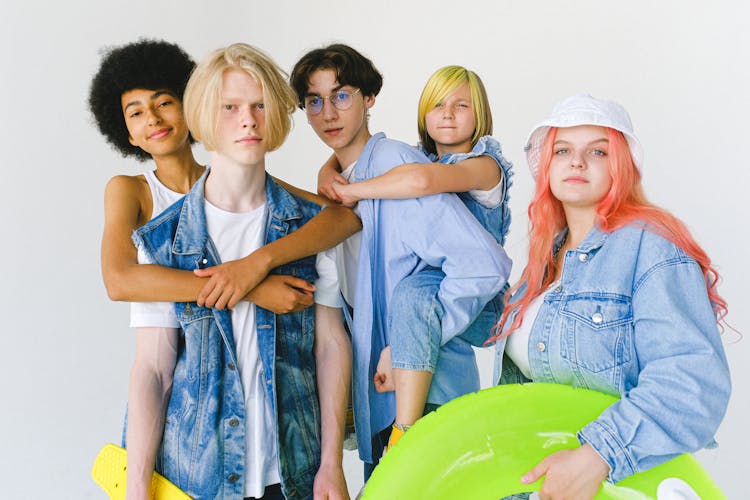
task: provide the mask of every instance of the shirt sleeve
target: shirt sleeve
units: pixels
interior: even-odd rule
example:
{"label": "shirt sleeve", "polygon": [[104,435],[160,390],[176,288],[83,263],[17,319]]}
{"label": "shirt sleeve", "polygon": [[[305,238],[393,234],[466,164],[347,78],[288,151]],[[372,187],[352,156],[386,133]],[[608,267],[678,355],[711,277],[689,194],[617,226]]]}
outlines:
{"label": "shirt sleeve", "polygon": [[710,444],[726,410],[730,393],[729,371],[716,324],[716,318],[710,306],[702,272],[694,261],[686,259],[678,263],[665,263],[649,271],[633,295],[634,348],[641,368],[636,386],[625,393],[621,399],[603,412],[601,416],[580,431],[578,437],[582,443],[589,443],[610,466],[609,480],[615,482],[636,473],[656,466],[682,453],[694,452]]}
{"label": "shirt sleeve", "polygon": [[502,247],[478,222],[456,195],[444,193],[415,199],[401,200],[402,219],[403,223],[398,225],[401,239],[406,246],[429,265],[441,269],[445,275],[438,293],[438,298],[444,309],[442,324],[442,343],[446,342],[466,329],[475,319],[489,300],[496,296],[506,283],[510,273],[512,263]]}
{"label": "shirt sleeve", "polygon": [[315,282],[316,290],[314,294],[315,303],[335,308],[342,308],[341,296],[339,288],[338,277],[335,259],[335,254],[336,248],[334,247],[318,254],[316,260],[316,266],[319,277]]}
{"label": "shirt sleeve", "polygon": [[[174,307],[174,303],[170,302],[132,302],[130,309],[130,327],[156,327],[179,328],[180,324],[177,318]],[[139,246],[137,254],[139,264],[149,264],[153,263],[146,253]]]}

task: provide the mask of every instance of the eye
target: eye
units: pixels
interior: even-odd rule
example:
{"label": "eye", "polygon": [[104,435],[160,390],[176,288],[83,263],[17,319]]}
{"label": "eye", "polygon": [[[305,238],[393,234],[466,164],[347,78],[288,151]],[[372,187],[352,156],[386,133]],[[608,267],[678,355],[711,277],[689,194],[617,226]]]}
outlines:
{"label": "eye", "polygon": [[130,118],[134,118],[139,116],[143,113],[140,111],[133,111],[129,116]]}
{"label": "eye", "polygon": [[350,93],[346,91],[339,91],[335,96],[335,98],[339,101],[344,101],[351,97]]}
{"label": "eye", "polygon": [[169,105],[173,103],[172,102],[171,100],[166,100],[158,104],[159,107],[164,107]]}
{"label": "eye", "polygon": [[591,151],[592,156],[605,157],[607,156],[607,152],[603,150],[599,149],[595,149]]}
{"label": "eye", "polygon": [[265,108],[265,107],[264,103],[260,103],[256,104],[256,109],[260,110],[264,110]]}
{"label": "eye", "polygon": [[569,150],[565,148],[558,148],[554,150],[554,154],[557,155],[562,155],[567,154]]}
{"label": "eye", "polygon": [[224,104],[223,107],[224,110],[228,111],[232,111],[236,109],[237,107],[236,105],[232,104]]}
{"label": "eye", "polygon": [[444,107],[444,103],[443,102],[439,102],[435,104],[434,108],[437,109]]}
{"label": "eye", "polygon": [[455,106],[458,108],[465,108],[463,109],[469,108],[469,105],[466,103],[459,103]]}

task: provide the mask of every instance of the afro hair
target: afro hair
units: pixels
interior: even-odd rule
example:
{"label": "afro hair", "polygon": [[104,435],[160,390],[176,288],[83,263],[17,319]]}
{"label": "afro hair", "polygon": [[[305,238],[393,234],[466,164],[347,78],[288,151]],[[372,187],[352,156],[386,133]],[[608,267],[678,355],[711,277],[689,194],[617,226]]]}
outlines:
{"label": "afro hair", "polygon": [[126,157],[132,156],[141,161],[149,160],[150,155],[138,147],[131,144],[122,109],[121,98],[123,93],[135,89],[169,90],[182,100],[186,84],[195,65],[194,61],[177,45],[159,40],[142,39],[136,42],[106,50],[98,71],[92,81],[88,101],[89,106],[98,127],[112,147]]}

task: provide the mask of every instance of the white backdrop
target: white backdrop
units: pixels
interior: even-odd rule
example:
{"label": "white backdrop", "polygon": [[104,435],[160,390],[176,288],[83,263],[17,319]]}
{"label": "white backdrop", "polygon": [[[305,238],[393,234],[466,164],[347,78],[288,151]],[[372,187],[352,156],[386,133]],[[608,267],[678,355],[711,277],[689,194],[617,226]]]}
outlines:
{"label": "white backdrop", "polygon": [[[416,102],[427,77],[440,66],[457,63],[478,71],[487,86],[496,122],[495,132],[516,167],[512,197],[514,221],[507,249],[516,264],[513,276],[517,278],[524,263],[527,206],[532,188],[521,148],[527,132],[560,98],[582,91],[620,101],[630,112],[646,152],[644,180],[649,197],[682,217],[724,273],[722,292],[730,307],[729,321],[746,336],[743,341],[730,331],[724,337],[735,385],[728,413],[717,435],[721,447],[697,455],[730,498],[749,498],[746,452],[750,443],[750,330],[745,253],[749,245],[747,195],[750,178],[746,150],[750,128],[750,25],[745,1],[514,1],[507,0],[456,2],[442,0],[365,2],[320,0],[316,2],[227,0],[218,2],[133,0],[126,2],[8,0],[0,18],[0,98],[0,150],[5,151],[0,208],[3,215],[0,359],[0,498],[106,498],[88,477],[92,460],[103,442],[119,442],[133,342],[127,325],[128,307],[107,299],[98,270],[103,188],[112,174],[134,174],[151,166],[124,160],[110,150],[92,124],[86,105],[89,81],[98,64],[100,47],[132,41],[141,36],[160,37],[178,43],[198,60],[213,49],[239,40],[266,49],[287,71],[304,51],[335,41],[347,42],[371,57],[385,76],[385,85],[372,112],[371,128],[412,143],[416,141]],[[299,186],[314,190],[316,170],[328,153],[298,111],[291,138],[270,160],[270,172]],[[352,491],[361,484],[361,470],[352,453],[345,456]],[[480,355],[486,385],[491,367],[490,355]]]}

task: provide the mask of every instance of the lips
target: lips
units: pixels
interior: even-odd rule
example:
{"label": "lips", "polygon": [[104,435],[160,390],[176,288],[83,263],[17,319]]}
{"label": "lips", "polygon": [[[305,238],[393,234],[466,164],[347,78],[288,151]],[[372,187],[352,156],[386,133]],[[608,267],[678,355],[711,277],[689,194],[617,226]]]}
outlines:
{"label": "lips", "polygon": [[234,142],[241,144],[250,144],[248,145],[256,144],[260,143],[262,139],[258,136],[247,136],[241,138]]}
{"label": "lips", "polygon": [[151,133],[148,137],[148,139],[153,140],[160,139],[164,137],[170,133],[171,129],[169,128],[163,128]]}
{"label": "lips", "polygon": [[332,128],[324,130],[325,135],[335,136],[339,135],[343,129],[343,127],[339,127],[341,128]]}
{"label": "lips", "polygon": [[564,179],[564,182],[575,183],[587,183],[588,181],[587,179],[581,176],[569,176]]}

